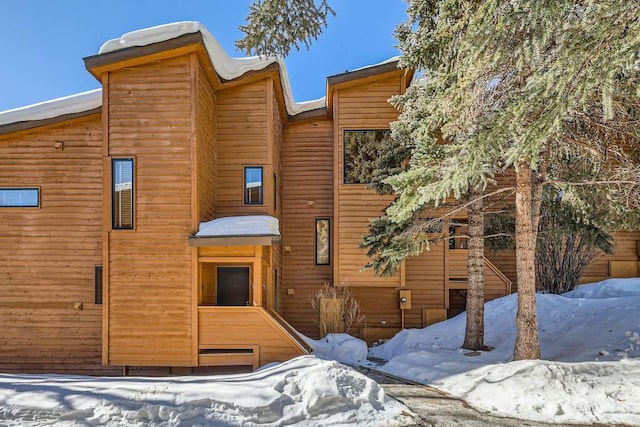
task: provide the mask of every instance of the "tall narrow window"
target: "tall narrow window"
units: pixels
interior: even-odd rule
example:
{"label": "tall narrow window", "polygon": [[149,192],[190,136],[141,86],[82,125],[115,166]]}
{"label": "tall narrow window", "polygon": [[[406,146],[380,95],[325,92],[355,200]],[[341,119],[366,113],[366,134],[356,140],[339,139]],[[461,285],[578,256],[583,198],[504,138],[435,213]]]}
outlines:
{"label": "tall narrow window", "polygon": [[258,166],[246,166],[244,169],[244,204],[263,204],[263,168]]}
{"label": "tall narrow window", "polygon": [[39,188],[0,188],[0,207],[39,207]]}
{"label": "tall narrow window", "polygon": [[112,174],[113,178],[112,195],[112,221],[113,229],[134,229],[134,180],[133,169],[134,163],[133,159],[112,159]]}
{"label": "tall narrow window", "polygon": [[316,218],[315,223],[315,244],[316,254],[315,265],[330,265],[330,220],[327,218]]}
{"label": "tall narrow window", "polygon": [[102,304],[102,269],[103,271],[102,265],[95,265],[94,270],[94,304]]}

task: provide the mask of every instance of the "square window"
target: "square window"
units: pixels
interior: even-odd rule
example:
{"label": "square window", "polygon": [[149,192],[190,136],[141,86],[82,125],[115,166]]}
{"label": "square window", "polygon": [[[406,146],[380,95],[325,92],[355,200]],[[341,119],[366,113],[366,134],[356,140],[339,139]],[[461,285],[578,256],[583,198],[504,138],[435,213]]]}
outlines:
{"label": "square window", "polygon": [[343,134],[343,182],[346,184],[367,184],[371,181],[373,172],[376,167],[376,163],[380,156],[381,147],[386,144],[390,144],[391,134],[389,129],[381,130],[345,130]]}
{"label": "square window", "polygon": [[244,204],[263,204],[263,168],[258,166],[246,166],[244,169]]}

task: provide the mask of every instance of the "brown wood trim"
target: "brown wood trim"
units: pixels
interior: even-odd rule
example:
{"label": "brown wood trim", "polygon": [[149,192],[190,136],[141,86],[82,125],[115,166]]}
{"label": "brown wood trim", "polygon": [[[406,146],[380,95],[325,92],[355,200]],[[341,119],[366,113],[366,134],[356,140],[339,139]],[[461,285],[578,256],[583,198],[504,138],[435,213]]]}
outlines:
{"label": "brown wood trim", "polygon": [[73,113],[66,114],[59,116],[45,119],[16,122],[3,125],[0,125],[0,135],[3,135],[31,129],[38,127],[50,125],[87,116],[101,113],[103,107],[96,107],[96,108],[89,110]]}
{"label": "brown wood trim", "polygon": [[95,76],[99,76],[100,70],[121,62],[129,61],[135,59],[159,54],[171,50],[182,48],[196,44],[203,43],[203,39],[200,32],[195,32],[182,35],[172,39],[143,46],[133,46],[105,53],[101,53],[83,58],[85,64],[85,68]]}
{"label": "brown wood trim", "polygon": [[314,349],[303,339],[299,336],[299,332],[288,323],[278,312],[271,310],[266,310],[269,315],[290,335],[296,340],[298,345],[303,348],[306,352],[310,354]]}
{"label": "brown wood trim", "polygon": [[308,354],[307,345],[305,341],[300,338],[297,334],[293,335],[279,320],[263,307],[256,307],[253,309],[257,309],[259,315],[269,323],[276,327],[285,339],[288,342],[295,348],[303,354]]}
{"label": "brown wood trim", "polygon": [[267,214],[273,216],[277,215],[276,214],[273,204],[275,190],[273,183],[275,153],[274,152],[275,143],[274,138],[274,112],[273,103],[275,98],[274,87],[274,79],[269,77],[266,81],[266,110],[267,114],[266,133],[266,155],[263,173],[263,202],[267,209]]}
{"label": "brown wood trim", "polygon": [[110,305],[109,300],[109,283],[110,279],[109,270],[110,266],[109,257],[111,214],[111,179],[112,181],[111,161],[109,157],[109,95],[109,73],[105,73],[102,77],[102,83],[103,87],[102,96],[102,105],[103,109],[102,120],[102,143],[103,169],[102,173],[103,177],[103,208],[102,217],[103,221],[102,244],[103,285],[102,310],[102,365],[109,365],[109,309]]}
{"label": "brown wood trim", "polygon": [[398,67],[398,60],[368,67],[367,67],[353,71],[349,71],[331,76],[327,77],[327,82],[329,86],[335,85],[369,77],[375,76],[386,73],[400,70]]}
{"label": "brown wood trim", "polygon": [[342,179],[340,165],[343,159],[341,141],[342,135],[340,131],[339,122],[339,95],[332,99],[333,104],[332,108],[334,115],[338,119],[333,121],[333,175],[333,221],[332,242],[334,250],[333,253],[333,260],[329,259],[333,267],[333,284],[340,284],[340,276],[339,263],[334,261],[340,258],[339,232],[340,226],[340,213],[339,204],[340,186]]}
{"label": "brown wood trim", "polygon": [[254,306],[261,307],[262,305],[262,286],[263,282],[262,271],[262,264],[263,246],[256,246],[256,257],[253,263],[252,280],[251,286],[253,291],[252,294],[252,303]]}
{"label": "brown wood trim", "polygon": [[198,125],[197,121],[198,109],[198,84],[200,77],[197,55],[194,53],[190,53],[190,82],[191,88],[190,118],[192,131],[191,134],[191,143],[190,145],[191,155],[191,216],[192,230],[197,230],[199,225],[199,198],[198,187],[199,181],[198,176],[199,164],[199,160],[197,155],[199,143],[196,130]]}
{"label": "brown wood trim", "polygon": [[230,257],[222,256],[200,256],[197,260],[201,263],[213,263],[229,265],[229,264],[248,265],[253,263],[259,260],[257,256],[228,256]]}
{"label": "brown wood trim", "polygon": [[263,236],[236,236],[214,237],[189,237],[189,245],[192,247],[221,246],[268,246],[276,244],[280,242],[281,238],[280,236],[267,235]]}
{"label": "brown wood trim", "polygon": [[[199,103],[199,82],[202,77],[200,72],[198,59],[196,53],[190,53],[191,81],[191,125],[194,130],[191,134],[191,215],[192,231],[197,230],[199,223],[200,210],[199,197],[199,177],[198,172],[199,168],[198,149],[198,145],[202,143],[197,136],[197,121],[199,113],[198,109]],[[191,308],[192,312],[191,323],[192,361],[194,365],[199,364],[198,343],[198,313],[197,309],[199,301],[199,284],[200,276],[199,271],[198,252],[197,248],[193,247],[190,252],[191,258],[191,297],[192,301]]]}
{"label": "brown wood trim", "polygon": [[328,113],[328,109],[325,105],[325,107],[318,108],[293,115],[288,115],[288,122],[292,123],[315,119],[320,118],[325,118]]}

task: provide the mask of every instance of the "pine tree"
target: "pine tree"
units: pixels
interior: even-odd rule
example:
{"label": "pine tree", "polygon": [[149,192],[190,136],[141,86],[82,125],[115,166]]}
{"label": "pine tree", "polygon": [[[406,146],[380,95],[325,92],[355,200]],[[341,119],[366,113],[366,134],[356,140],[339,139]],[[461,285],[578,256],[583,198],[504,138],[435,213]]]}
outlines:
{"label": "pine tree", "polygon": [[[537,331],[535,284],[535,250],[544,185],[553,185],[569,196],[584,185],[604,187],[610,200],[616,200],[618,219],[640,206],[640,173],[628,151],[638,144],[640,48],[640,3],[626,0],[595,1],[591,0],[414,0],[409,3],[407,22],[399,26],[396,33],[402,53],[400,65],[425,71],[422,85],[411,86],[395,103],[404,110],[392,132],[410,136],[410,167],[380,182],[391,187],[398,197],[382,218],[371,225],[381,233],[370,241],[370,248],[387,246],[387,257],[372,260],[372,264],[391,269],[394,262],[423,249],[425,235],[433,221],[420,215],[424,206],[452,195],[461,200],[470,190],[485,189],[496,174],[510,167],[516,170],[515,240],[518,287],[517,339],[513,359],[539,358],[540,354]],[[304,44],[308,47],[326,24],[327,15],[333,13],[324,0],[318,7],[313,0],[266,0],[256,3],[245,28],[248,36],[238,44],[246,51],[253,49],[260,55],[288,53],[279,47]],[[578,182],[554,175],[559,159],[568,153],[590,161],[597,178]],[[580,201],[579,197],[566,197],[567,202]],[[414,106],[412,114],[404,114],[408,106]]]}
{"label": "pine tree", "polygon": [[[422,121],[423,135],[439,129],[445,139],[457,147],[441,166],[441,175],[447,177],[454,194],[460,183],[483,181],[502,168],[513,167],[516,172],[516,257],[519,296],[516,322],[518,330],[514,359],[538,358],[540,354],[537,331],[535,284],[535,250],[543,186],[551,183],[569,194],[579,183],[559,180],[552,176],[557,159],[567,152],[588,159],[604,180],[590,180],[589,185],[605,185],[611,198],[626,197],[622,210],[638,208],[637,166],[629,161],[628,148],[638,142],[635,125],[638,115],[638,79],[640,43],[639,3],[618,0],[604,2],[556,0],[498,0],[476,1],[444,0],[440,1],[416,0],[409,5],[409,20],[397,31],[402,53],[401,65],[424,68],[426,79],[424,110],[430,113]],[[391,221],[404,222],[418,199],[431,192],[442,190],[443,183],[421,185],[409,171],[389,180],[399,197],[388,211]],[[430,146],[429,138],[417,142],[416,153],[420,153],[420,145]],[[502,160],[496,165],[490,160],[496,156]]]}
{"label": "pine tree", "polygon": [[287,56],[292,46],[299,50],[302,44],[308,49],[313,41],[317,39],[327,25],[328,16],[335,16],[335,12],[331,9],[326,0],[322,0],[318,3],[314,0],[258,0],[250,6],[250,9],[246,26],[240,26],[240,30],[246,34],[244,38],[236,42],[236,46],[247,54],[254,54],[262,56]]}

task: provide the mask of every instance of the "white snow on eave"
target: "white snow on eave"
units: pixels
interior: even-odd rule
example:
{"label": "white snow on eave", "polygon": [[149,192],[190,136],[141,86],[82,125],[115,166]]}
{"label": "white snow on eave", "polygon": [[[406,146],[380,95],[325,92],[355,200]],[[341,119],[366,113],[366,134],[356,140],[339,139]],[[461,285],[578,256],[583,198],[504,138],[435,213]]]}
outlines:
{"label": "white snow on eave", "polygon": [[0,112],[0,126],[19,122],[43,120],[91,110],[100,107],[102,103],[102,88],[72,95],[26,106]]}
{"label": "white snow on eave", "polygon": [[200,32],[205,46],[215,70],[222,79],[229,80],[237,78],[250,71],[258,71],[274,63],[279,65],[286,108],[289,115],[294,115],[327,106],[325,97],[310,101],[298,103],[294,101],[285,64],[279,57],[255,57],[235,58],[228,55],[218,42],[202,24],[196,21],[183,21],[139,30],[124,34],[119,38],[110,40],[103,44],[98,53],[102,54],[136,46],[144,46],[169,40],[183,35]]}
{"label": "white snow on eave", "polygon": [[235,216],[219,218],[211,221],[201,223],[195,237],[243,237],[266,236],[280,236],[278,219],[274,217],[266,215],[250,215],[246,216]]}

